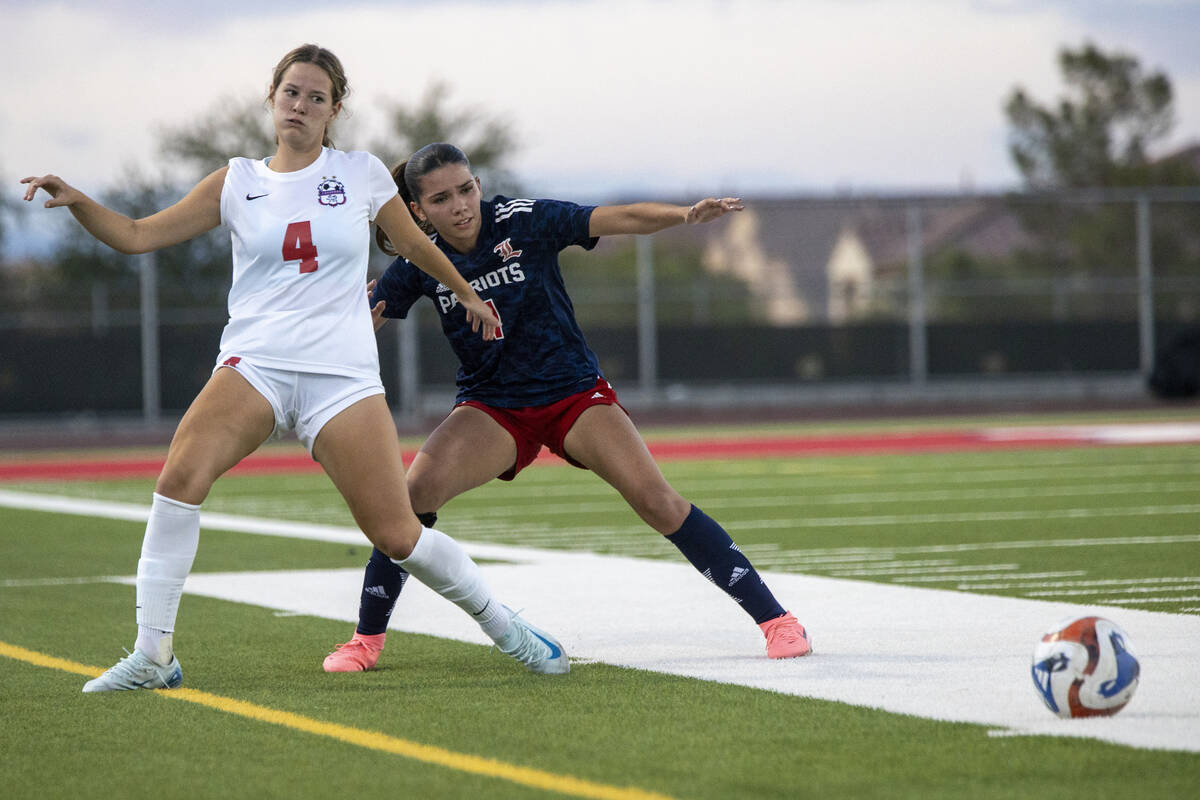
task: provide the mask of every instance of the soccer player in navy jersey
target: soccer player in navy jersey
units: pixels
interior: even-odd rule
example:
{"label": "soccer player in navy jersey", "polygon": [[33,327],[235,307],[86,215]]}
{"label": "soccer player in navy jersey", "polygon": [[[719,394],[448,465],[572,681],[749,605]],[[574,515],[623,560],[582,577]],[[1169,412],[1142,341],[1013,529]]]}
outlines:
{"label": "soccer player in navy jersey", "polygon": [[[423,524],[431,527],[445,502],[494,478],[511,481],[545,446],[575,466],[591,470],[616,489],[643,520],[675,545],[698,571],[736,600],[763,630],[769,658],[799,657],[812,652],[806,629],[782,607],[725,530],[669,486],[597,363],[579,327],[559,269],[558,252],[572,244],[592,249],[601,235],[651,234],[675,225],[705,223],[744,208],[738,198],[704,199],[689,207],[655,203],[593,207],[552,200],[494,198],[486,202],[465,154],[455,146],[439,142],[422,148],[392,173],[413,216],[500,319],[495,339],[487,342],[474,335],[453,291],[399,256],[374,285],[370,300],[377,329],[389,318],[402,318],[422,295],[434,301],[445,334],[459,360],[457,404],[418,452],[407,476],[411,503]],[[351,640],[338,646],[324,661],[325,671],[360,671],[374,666],[384,645],[388,620],[408,575],[394,561],[374,551],[366,569],[357,628]],[[381,247],[394,255],[384,234],[376,233]]]}

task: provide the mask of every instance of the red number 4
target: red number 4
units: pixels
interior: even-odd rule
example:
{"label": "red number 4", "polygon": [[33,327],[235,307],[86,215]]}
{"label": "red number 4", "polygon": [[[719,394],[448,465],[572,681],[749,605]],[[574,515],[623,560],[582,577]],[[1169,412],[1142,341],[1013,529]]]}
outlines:
{"label": "red number 4", "polygon": [[282,247],[282,257],[285,262],[299,261],[299,274],[305,274],[314,272],[318,269],[317,250],[312,241],[310,221],[291,222],[287,227]]}

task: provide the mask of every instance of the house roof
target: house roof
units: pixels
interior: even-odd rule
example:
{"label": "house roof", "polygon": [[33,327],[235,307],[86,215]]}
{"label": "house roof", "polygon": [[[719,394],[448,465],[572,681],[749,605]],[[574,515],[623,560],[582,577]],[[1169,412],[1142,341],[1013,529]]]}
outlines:
{"label": "house roof", "polygon": [[[922,244],[926,257],[940,249],[959,248],[982,256],[999,257],[1029,243],[1017,217],[1003,198],[949,197],[932,203],[929,198],[901,197],[850,199],[816,198],[767,199],[747,202],[747,211],[756,215],[758,243],[770,260],[786,264],[791,282],[818,317],[829,304],[828,264],[835,245],[844,232],[859,237],[879,275],[894,275],[906,271],[909,258],[908,210],[918,203],[922,211]],[[723,235],[725,227],[719,223],[705,226],[678,226],[655,235],[665,246],[684,240],[701,247]]]}

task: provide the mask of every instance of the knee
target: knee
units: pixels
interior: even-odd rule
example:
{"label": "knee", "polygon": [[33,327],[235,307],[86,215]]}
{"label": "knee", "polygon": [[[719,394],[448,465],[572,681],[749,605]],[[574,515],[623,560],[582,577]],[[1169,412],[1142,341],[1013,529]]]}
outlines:
{"label": "knee", "polygon": [[422,513],[437,512],[445,502],[443,485],[445,481],[440,481],[436,476],[425,470],[412,470],[407,477],[407,484],[411,507],[415,512]]}
{"label": "knee", "polygon": [[410,518],[401,520],[389,526],[387,530],[367,532],[375,548],[391,559],[401,560],[409,557],[420,535],[421,525],[414,515]]}
{"label": "knee", "polygon": [[690,511],[691,504],[668,485],[649,487],[639,491],[636,497],[631,499],[631,505],[637,514],[651,527],[665,536],[677,531]]}
{"label": "knee", "polygon": [[201,504],[206,498],[211,488],[213,480],[192,470],[185,471],[167,466],[160,474],[155,485],[155,492],[171,499],[195,505]]}

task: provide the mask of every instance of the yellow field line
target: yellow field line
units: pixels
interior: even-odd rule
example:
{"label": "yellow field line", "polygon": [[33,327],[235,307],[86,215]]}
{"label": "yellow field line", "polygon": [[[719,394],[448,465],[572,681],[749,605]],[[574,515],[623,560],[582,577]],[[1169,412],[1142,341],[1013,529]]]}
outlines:
{"label": "yellow field line", "polygon": [[[194,703],[236,715],[293,729],[463,772],[486,776],[570,796],[600,800],[672,800],[669,796],[636,788],[609,785],[449,750],[391,736],[386,734],[318,720],[293,713],[192,689],[182,688],[170,690],[153,690],[160,696]],[[0,655],[39,666],[91,677],[101,675],[101,669],[48,655],[0,641]]]}

